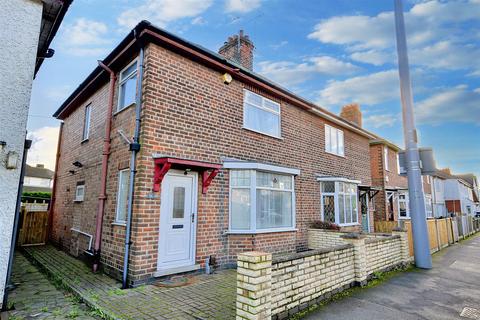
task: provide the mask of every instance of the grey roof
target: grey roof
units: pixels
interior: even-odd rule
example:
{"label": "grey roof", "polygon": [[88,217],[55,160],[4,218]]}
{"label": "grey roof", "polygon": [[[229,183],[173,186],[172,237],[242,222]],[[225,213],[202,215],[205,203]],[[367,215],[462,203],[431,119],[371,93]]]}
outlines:
{"label": "grey roof", "polygon": [[32,177],[48,179],[53,179],[54,173],[53,171],[46,168],[34,167],[27,164],[26,166],[25,175],[27,177]]}

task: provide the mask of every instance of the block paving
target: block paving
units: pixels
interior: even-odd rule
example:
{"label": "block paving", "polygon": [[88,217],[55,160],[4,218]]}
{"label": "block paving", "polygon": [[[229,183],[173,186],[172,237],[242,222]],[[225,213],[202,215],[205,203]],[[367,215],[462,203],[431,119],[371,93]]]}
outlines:
{"label": "block paving", "polygon": [[57,280],[62,282],[66,285],[90,307],[100,310],[104,317],[108,319],[208,319],[235,319],[236,279],[236,270],[221,270],[212,275],[196,275],[189,284],[179,287],[161,287],[151,284],[121,291],[121,283],[101,273],[93,274],[85,263],[68,255],[52,246],[42,246],[25,248],[26,253]]}

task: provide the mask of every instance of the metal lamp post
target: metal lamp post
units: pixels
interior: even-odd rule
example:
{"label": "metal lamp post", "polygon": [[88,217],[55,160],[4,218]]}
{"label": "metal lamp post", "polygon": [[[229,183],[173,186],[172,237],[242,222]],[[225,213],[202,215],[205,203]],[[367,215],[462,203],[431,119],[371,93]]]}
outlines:
{"label": "metal lamp post", "polygon": [[402,111],[404,135],[406,151],[406,156],[409,197],[409,206],[411,217],[415,263],[417,267],[425,269],[431,269],[432,267],[426,218],[424,195],[422,181],[419,152],[417,144],[417,135],[415,127],[413,111],[413,100],[409,68],[402,1],[400,0],[394,0],[395,10],[395,24],[399,71]]}

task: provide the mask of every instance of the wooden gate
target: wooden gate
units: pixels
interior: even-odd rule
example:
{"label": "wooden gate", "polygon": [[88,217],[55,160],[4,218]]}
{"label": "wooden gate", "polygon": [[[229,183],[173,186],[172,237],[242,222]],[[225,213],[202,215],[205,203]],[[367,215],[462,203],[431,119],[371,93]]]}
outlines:
{"label": "wooden gate", "polygon": [[23,206],[21,214],[21,228],[19,234],[18,244],[22,246],[31,245],[38,245],[45,244],[46,234],[47,234],[48,216],[48,211],[30,211]]}

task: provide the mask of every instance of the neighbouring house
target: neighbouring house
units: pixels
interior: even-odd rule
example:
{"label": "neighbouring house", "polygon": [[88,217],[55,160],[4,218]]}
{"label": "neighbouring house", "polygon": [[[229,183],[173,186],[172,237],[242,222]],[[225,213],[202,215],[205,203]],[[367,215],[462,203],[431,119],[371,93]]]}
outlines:
{"label": "neighbouring house", "polygon": [[[203,268],[212,264],[225,267],[234,265],[237,253],[245,251],[292,252],[306,249],[306,232],[312,222],[321,219],[337,223],[345,230],[359,230],[361,226],[359,191],[368,192],[371,187],[369,141],[375,137],[362,128],[297,96],[252,71],[254,43],[243,33],[230,37],[217,54],[143,21],[137,25],[69,97],[53,116],[63,121],[60,132],[58,167],[54,180],[51,239],[75,256],[93,254],[95,268],[99,259],[107,273],[120,277],[124,268],[125,242],[132,243],[128,264],[129,284],[137,284],[155,277]],[[129,220],[131,224],[131,239],[125,241]]]}
{"label": "neighbouring house", "polygon": [[35,166],[31,166],[27,164],[25,172],[23,192],[46,192],[50,193],[52,190],[54,171],[45,168],[43,164],[38,164]]}
{"label": "neighbouring house", "polygon": [[0,43],[2,43],[0,82],[0,118],[2,122],[0,126],[0,267],[0,307],[3,303],[8,270],[11,270],[10,255],[12,245],[12,236],[19,191],[19,187],[24,150],[28,148],[26,141],[26,134],[27,120],[32,84],[34,78],[44,59],[52,56],[54,51],[49,46],[72,0],[10,0],[3,1],[0,16],[2,27],[0,34]]}
{"label": "neighbouring house", "polygon": [[465,176],[457,176],[452,174],[449,168],[443,169],[442,170],[446,177],[445,186],[445,201],[447,212],[451,215],[475,215],[476,202],[478,202],[478,198],[473,198],[476,196],[473,190],[473,186],[468,181],[464,180]]}
{"label": "neighbouring house", "polygon": [[[378,193],[374,199],[375,208],[374,213],[374,217],[375,221],[397,221],[406,219],[410,219],[409,201],[408,184],[406,176],[400,174],[400,169],[398,153],[402,149],[394,144],[384,139],[378,138],[370,141],[371,166],[372,186],[378,188]],[[425,209],[427,218],[433,218],[432,185],[432,176],[425,175],[421,177],[425,200]]]}
{"label": "neighbouring house", "polygon": [[445,185],[446,181],[449,177],[449,175],[442,171],[438,170],[431,176],[432,180],[432,195],[433,213],[435,218],[440,218],[449,216],[446,205],[445,198]]}
{"label": "neighbouring house", "polygon": [[471,208],[472,215],[480,215],[480,186],[478,182],[477,178],[474,174],[468,173],[470,174],[460,174],[455,176],[465,181],[471,185],[472,193],[472,199],[474,203],[472,205],[472,210]]}

